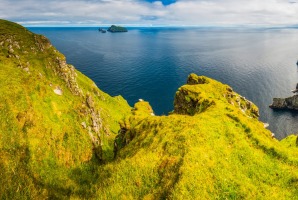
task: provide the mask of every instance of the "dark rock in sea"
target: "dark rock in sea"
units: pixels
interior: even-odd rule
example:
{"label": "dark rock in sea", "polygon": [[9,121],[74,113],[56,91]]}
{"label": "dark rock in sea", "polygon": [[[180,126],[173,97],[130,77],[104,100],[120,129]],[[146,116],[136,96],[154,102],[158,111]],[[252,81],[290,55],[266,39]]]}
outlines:
{"label": "dark rock in sea", "polygon": [[268,107],[275,109],[283,109],[298,110],[298,95],[294,95],[294,96],[286,98],[273,98],[273,103]]}
{"label": "dark rock in sea", "polygon": [[106,33],[106,30],[101,28],[99,28],[98,31],[100,31],[102,33]]}
{"label": "dark rock in sea", "polygon": [[112,25],[107,31],[114,33],[117,32],[128,32],[126,28],[124,27]]}

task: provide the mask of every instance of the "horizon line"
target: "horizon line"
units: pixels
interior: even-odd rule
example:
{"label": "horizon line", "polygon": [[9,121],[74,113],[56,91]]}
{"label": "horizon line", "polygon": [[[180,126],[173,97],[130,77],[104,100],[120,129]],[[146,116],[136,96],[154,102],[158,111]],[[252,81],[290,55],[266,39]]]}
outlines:
{"label": "horizon line", "polygon": [[[298,28],[298,25],[295,24],[291,25],[149,25],[129,24],[117,24],[117,26],[123,26],[127,28],[249,28],[274,28],[279,29],[294,28]],[[23,26],[27,28],[97,28],[101,27],[106,28],[110,27],[111,25],[106,24],[94,25],[76,25],[78,24],[70,25],[26,25],[20,24]]]}

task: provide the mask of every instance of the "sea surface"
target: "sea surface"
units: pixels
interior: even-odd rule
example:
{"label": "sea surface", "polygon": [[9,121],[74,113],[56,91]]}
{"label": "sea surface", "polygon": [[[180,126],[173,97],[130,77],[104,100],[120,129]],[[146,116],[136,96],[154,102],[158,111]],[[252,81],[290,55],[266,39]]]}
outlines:
{"label": "sea surface", "polygon": [[165,115],[173,109],[173,102],[175,93],[179,87],[186,83],[187,76],[191,73],[208,76],[229,85],[237,92],[255,103],[260,108],[260,120],[270,124],[269,128],[279,140],[292,133],[298,133],[298,112],[288,111],[273,111],[268,107],[272,102],[272,97],[287,97],[292,95],[291,90],[295,88],[298,78],[297,66],[298,52],[298,29],[246,29],[224,28],[130,28],[128,33],[101,33],[94,28],[29,28],[33,32],[44,35],[50,39],[53,45],[67,57],[67,61],[93,80],[99,88],[113,96],[122,95],[132,107],[140,98],[149,101],[157,115]]}

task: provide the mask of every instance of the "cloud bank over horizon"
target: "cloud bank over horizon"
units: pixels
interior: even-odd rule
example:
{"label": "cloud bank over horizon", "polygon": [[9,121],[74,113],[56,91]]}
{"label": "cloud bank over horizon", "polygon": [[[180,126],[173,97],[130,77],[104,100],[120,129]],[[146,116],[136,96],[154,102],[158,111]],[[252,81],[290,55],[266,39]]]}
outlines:
{"label": "cloud bank over horizon", "polygon": [[294,25],[298,25],[298,3],[286,0],[252,0],[248,1],[240,0],[165,0],[161,1],[149,0],[24,0],[0,0],[0,18],[10,20],[26,26],[84,26],[110,24],[122,24],[140,26],[150,26],[169,25],[178,26],[182,25],[191,26],[273,26]]}

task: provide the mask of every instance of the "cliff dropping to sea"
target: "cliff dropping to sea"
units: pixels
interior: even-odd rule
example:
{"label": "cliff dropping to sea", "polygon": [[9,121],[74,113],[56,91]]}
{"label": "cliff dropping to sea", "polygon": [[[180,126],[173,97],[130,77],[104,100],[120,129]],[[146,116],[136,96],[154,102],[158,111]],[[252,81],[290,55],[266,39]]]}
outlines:
{"label": "cliff dropping to sea", "polygon": [[112,97],[100,90],[92,81],[66,62],[66,58],[43,36],[35,34],[17,24],[0,19],[0,185],[0,199],[173,199],[298,199],[298,164],[297,137],[293,135],[281,141],[277,141],[258,119],[258,108],[251,102],[235,92],[228,86],[204,76],[189,75],[187,83],[178,89],[175,95],[173,110],[168,116],[155,116],[149,102],[143,101],[137,102],[132,109],[121,96]]}

